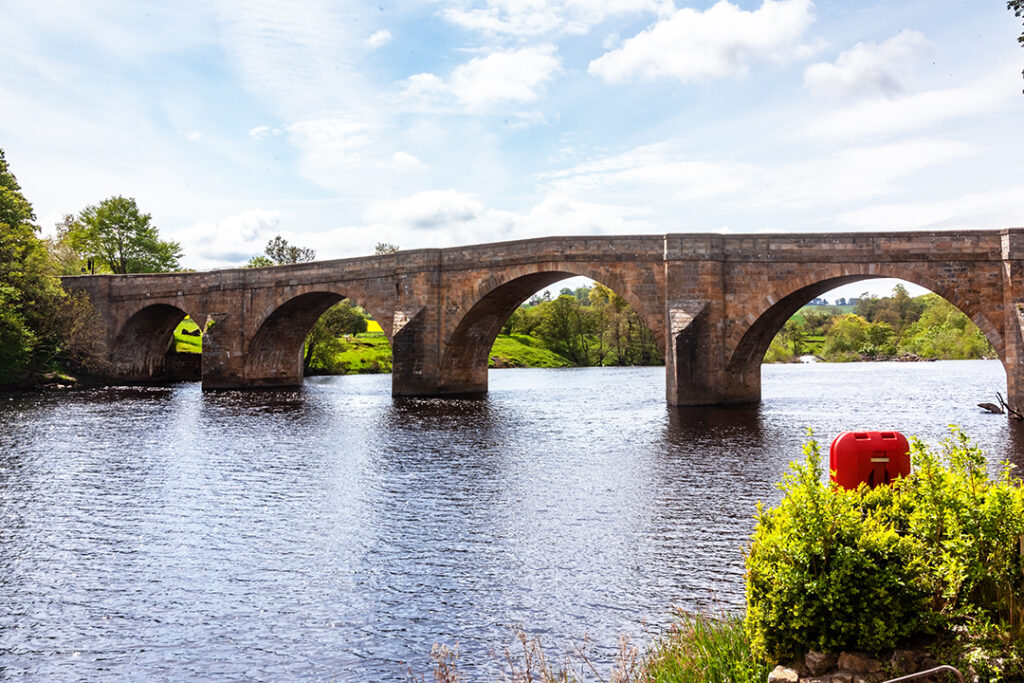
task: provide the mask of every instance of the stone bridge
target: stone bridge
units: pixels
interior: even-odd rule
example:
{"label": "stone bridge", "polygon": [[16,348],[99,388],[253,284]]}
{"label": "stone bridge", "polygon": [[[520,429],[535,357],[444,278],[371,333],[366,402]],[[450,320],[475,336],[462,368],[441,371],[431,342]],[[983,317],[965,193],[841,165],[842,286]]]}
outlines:
{"label": "stone bridge", "polygon": [[394,254],[283,266],[190,273],[65,277],[64,286],[88,291],[105,325],[108,376],[119,381],[146,382],[177,379],[178,368],[169,352],[172,330],[186,314],[203,327],[201,375],[204,390],[301,385],[303,339],[325,309],[347,296],[379,321],[393,349],[392,393],[397,396],[474,394],[487,391],[489,350],[507,317],[533,293],[569,276],[587,276],[611,288],[628,301],[652,331],[666,362],[666,396],[671,405],[725,404],[760,400],[760,362],[773,336],[798,308],[834,287],[872,278],[901,278],[935,291],[965,312],[992,342],[1006,371],[1009,403],[1024,408],[1024,357],[1021,352],[1024,315],[1024,228],[982,231],[747,235],[689,234],[545,238],[452,248],[400,251]]}

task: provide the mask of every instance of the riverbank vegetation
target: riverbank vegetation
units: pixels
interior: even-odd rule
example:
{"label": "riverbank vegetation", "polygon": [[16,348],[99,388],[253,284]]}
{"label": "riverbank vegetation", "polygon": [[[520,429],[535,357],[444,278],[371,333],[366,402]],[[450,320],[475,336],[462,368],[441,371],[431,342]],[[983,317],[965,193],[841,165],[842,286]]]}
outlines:
{"label": "riverbank vegetation", "polygon": [[[1024,488],[1007,463],[991,476],[983,452],[955,427],[937,450],[912,439],[912,474],[887,486],[846,491],[829,482],[816,441],[805,445],[803,460],[792,463],[780,484],[784,496],[775,508],[757,508],[755,529],[746,556],[746,615],[703,616],[683,614],[641,654],[623,645],[614,663],[610,681],[763,682],[778,664],[790,670],[779,680],[853,680],[879,681],[944,664],[952,665],[978,683],[1024,681]],[[512,680],[565,681],[600,679],[585,649],[574,647],[558,668],[536,653],[540,643],[520,636],[526,655],[520,655]],[[440,681],[459,681],[454,661],[448,660]],[[838,667],[848,670],[837,679],[827,677]]]}
{"label": "riverbank vegetation", "polygon": [[[909,360],[995,358],[991,344],[965,314],[935,293],[911,298],[901,284],[888,297],[864,296],[852,304],[841,306],[811,305],[803,308],[787,322],[773,340],[764,358],[765,362],[794,362],[807,354],[829,362],[902,359]],[[564,367],[632,365],[659,365],[663,363],[652,333],[624,299],[608,288],[597,283],[572,290],[565,287],[557,297],[540,294],[516,309],[504,325],[490,352],[490,367]],[[390,349],[378,325],[376,334],[360,329],[356,318],[366,312],[343,301],[322,316],[307,339],[307,374],[346,374],[356,372],[388,372],[391,366]],[[346,325],[331,323],[344,308]]]}
{"label": "riverbank vegetation", "polygon": [[[554,299],[545,292],[516,309],[504,325],[490,351],[489,366],[499,368],[539,367],[546,368],[592,366],[659,365],[663,362],[652,333],[625,300],[606,287],[596,283],[592,287],[566,288]],[[390,372],[392,363],[391,350],[385,335],[377,322],[369,318],[365,311],[348,300],[343,300],[329,309],[317,322],[307,337],[304,355],[307,375]],[[179,346],[178,350],[189,351],[185,346]]]}
{"label": "riverbank vegetation", "polygon": [[116,196],[82,210],[78,215],[68,214],[58,225],[54,239],[41,239],[34,212],[0,148],[0,388],[30,386],[41,383],[73,381],[63,373],[87,373],[97,368],[105,354],[101,341],[104,337],[87,296],[83,293],[69,293],[62,288],[59,276],[89,273],[137,273],[179,269],[180,247],[176,242],[161,240],[149,214],[141,213],[134,199]]}
{"label": "riverbank vegetation", "polygon": [[897,285],[889,297],[862,296],[848,313],[838,307],[806,306],[788,321],[773,340],[765,356],[765,362],[795,362],[803,355],[812,355],[829,362],[902,359],[913,360],[926,359],[959,360],[997,357],[995,351],[978,327],[962,312],[940,296],[932,293],[912,298],[902,285]]}
{"label": "riverbank vegetation", "polygon": [[8,166],[3,150],[0,150],[0,387],[28,385],[57,377],[61,369],[87,366],[99,353],[91,306],[84,294],[72,295],[63,290],[57,277],[58,270],[45,242],[38,237],[34,211],[21,192],[20,186]]}

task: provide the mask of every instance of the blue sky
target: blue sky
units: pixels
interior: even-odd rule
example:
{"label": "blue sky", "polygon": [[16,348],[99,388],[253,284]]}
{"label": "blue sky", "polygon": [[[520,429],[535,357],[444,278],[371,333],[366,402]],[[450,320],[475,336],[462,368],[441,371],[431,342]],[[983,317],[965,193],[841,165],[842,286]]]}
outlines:
{"label": "blue sky", "polygon": [[115,194],[135,197],[165,236],[182,242],[186,265],[200,269],[241,264],[277,233],[327,259],[368,254],[379,240],[411,249],[551,235],[704,232],[732,233],[983,228],[1024,226],[1024,102],[1019,23],[1001,2],[843,2],[799,0],[682,3],[669,0],[461,0],[453,2],[231,1],[178,2],[5,0],[0,32],[0,143],[46,231],[61,217]]}

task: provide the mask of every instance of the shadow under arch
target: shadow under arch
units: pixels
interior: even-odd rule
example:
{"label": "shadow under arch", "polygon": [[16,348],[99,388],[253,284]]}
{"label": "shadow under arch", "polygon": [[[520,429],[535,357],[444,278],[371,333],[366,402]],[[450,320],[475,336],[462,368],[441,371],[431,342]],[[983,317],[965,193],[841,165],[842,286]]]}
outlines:
{"label": "shadow under arch", "polygon": [[988,319],[976,301],[966,300],[956,292],[940,287],[928,278],[913,273],[886,272],[866,274],[862,273],[828,277],[808,283],[804,281],[791,282],[779,289],[786,294],[775,300],[771,294],[766,295],[758,308],[761,312],[745,330],[730,357],[727,366],[727,375],[747,391],[756,387],[756,394],[760,396],[760,370],[763,358],[775,335],[792,316],[810,301],[835,288],[860,281],[883,278],[897,278],[925,287],[948,301],[968,316],[980,329],[995,349],[1001,361],[1005,361],[1005,349],[1002,336],[999,331]]}
{"label": "shadow under arch", "polygon": [[519,306],[537,292],[562,280],[574,277],[587,277],[607,287],[626,300],[654,336],[659,352],[665,356],[665,336],[663,327],[640,298],[634,295],[623,283],[599,273],[559,269],[534,272],[504,280],[489,279],[479,286],[475,302],[459,320],[453,331],[445,341],[440,367],[442,382],[440,393],[451,394],[470,394],[487,392],[489,353],[503,325]]}
{"label": "shadow under arch", "polygon": [[[304,375],[303,356],[305,339],[315,323],[330,307],[350,297],[331,291],[315,291],[296,296],[275,307],[263,320],[248,346],[245,375],[252,387],[294,387],[302,384]],[[372,316],[372,310],[362,307]],[[350,299],[354,304],[361,305],[357,301]]]}
{"label": "shadow under arch", "polygon": [[198,380],[201,370],[201,354],[174,353],[173,331],[189,313],[171,304],[153,304],[144,307],[129,317],[115,336],[110,352],[110,361],[116,376],[130,382]]}

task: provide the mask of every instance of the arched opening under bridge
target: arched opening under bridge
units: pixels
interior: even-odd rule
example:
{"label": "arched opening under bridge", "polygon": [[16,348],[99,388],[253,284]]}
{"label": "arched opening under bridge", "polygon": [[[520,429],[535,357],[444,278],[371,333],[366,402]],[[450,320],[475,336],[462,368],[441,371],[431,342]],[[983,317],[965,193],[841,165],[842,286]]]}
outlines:
{"label": "arched opening under bridge", "polygon": [[110,350],[111,363],[118,376],[132,382],[195,381],[201,378],[202,331],[198,325],[188,323],[192,320],[184,310],[170,304],[153,304],[145,307],[134,313],[121,327]]}
{"label": "arched opening under bridge", "polygon": [[[726,369],[731,382],[748,390],[753,386],[760,394],[762,362],[806,360],[846,361],[855,360],[934,359],[1005,358],[1002,338],[980,303],[955,291],[937,291],[919,279],[893,279],[885,275],[845,275],[798,286],[772,303],[770,296],[763,302],[761,313],[746,329],[732,354]],[[863,283],[862,294],[851,297],[851,285]],[[888,293],[883,292],[884,286],[895,287]]]}
{"label": "arched opening under bridge", "polygon": [[480,393],[488,389],[488,369],[531,366],[556,367],[620,365],[659,365],[663,363],[664,335],[660,317],[653,312],[621,282],[613,281],[607,285],[592,274],[559,270],[532,272],[484,283],[471,307],[461,318],[446,341],[441,367],[445,393]]}
{"label": "arched opening under bridge", "polygon": [[[340,293],[327,291],[315,291],[296,296],[277,306],[266,316],[250,342],[246,363],[246,375],[255,387],[300,386],[305,376],[315,374],[347,374],[357,372],[386,372],[390,370],[391,354],[390,339],[378,321],[368,311]],[[353,347],[360,347],[357,353],[349,353]]]}

